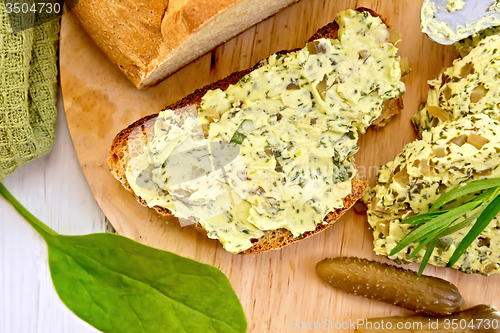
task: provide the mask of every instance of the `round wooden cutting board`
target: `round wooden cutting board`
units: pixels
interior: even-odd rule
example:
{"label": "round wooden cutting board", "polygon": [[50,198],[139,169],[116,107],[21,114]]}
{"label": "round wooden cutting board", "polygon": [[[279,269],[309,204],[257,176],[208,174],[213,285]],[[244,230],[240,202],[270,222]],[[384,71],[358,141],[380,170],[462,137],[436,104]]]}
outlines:
{"label": "round wooden cutting board", "polygon": [[[324,258],[345,255],[388,261],[373,254],[372,237],[365,215],[349,211],[334,225],[322,233],[281,250],[255,255],[234,255],[225,251],[217,241],[211,240],[188,228],[181,228],[175,220],[163,221],[151,210],[140,206],[111,174],[106,161],[113,138],[122,129],[143,116],[154,113],[198,88],[224,77],[234,71],[250,67],[260,60],[279,50],[300,47],[316,30],[334,19],[337,12],[349,8],[368,7],[380,14],[389,25],[403,34],[403,42],[398,45],[400,55],[408,57],[413,71],[404,79],[407,89],[404,98],[404,111],[380,131],[370,130],[362,137],[356,160],[361,177],[373,184],[379,165],[393,159],[405,144],[416,139],[410,119],[426,96],[428,88],[426,81],[438,75],[443,66],[449,66],[456,56],[455,49],[435,44],[419,31],[420,0],[378,1],[302,0],[232,39],[179,71],[155,87],[138,91],[93,43],[70,13],[63,16],[61,33],[60,64],[63,99],[69,128],[80,163],[96,200],[119,234],[129,237],[145,244],[167,250],[218,267],[227,275],[243,305],[249,324],[249,332],[293,332],[301,325],[316,322],[328,323],[313,331],[353,331],[349,329],[334,329],[335,323],[346,323],[369,317],[409,314],[406,310],[336,291],[318,278],[315,272],[315,264]],[[500,307],[500,275],[488,277],[464,274],[450,269],[427,267],[426,273],[444,278],[457,285],[469,306],[481,303],[489,303]],[[411,268],[418,269],[414,263]]]}

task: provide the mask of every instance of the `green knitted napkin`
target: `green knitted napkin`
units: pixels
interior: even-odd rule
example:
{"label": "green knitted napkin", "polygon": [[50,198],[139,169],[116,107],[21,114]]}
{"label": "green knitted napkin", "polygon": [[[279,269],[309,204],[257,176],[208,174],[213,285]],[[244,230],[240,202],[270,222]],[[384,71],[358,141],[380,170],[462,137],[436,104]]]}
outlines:
{"label": "green knitted napkin", "polygon": [[56,19],[38,26],[18,32],[12,33],[4,2],[0,0],[0,182],[17,168],[25,163],[49,152],[54,141],[56,120],[57,89],[57,43],[59,36],[60,20]]}

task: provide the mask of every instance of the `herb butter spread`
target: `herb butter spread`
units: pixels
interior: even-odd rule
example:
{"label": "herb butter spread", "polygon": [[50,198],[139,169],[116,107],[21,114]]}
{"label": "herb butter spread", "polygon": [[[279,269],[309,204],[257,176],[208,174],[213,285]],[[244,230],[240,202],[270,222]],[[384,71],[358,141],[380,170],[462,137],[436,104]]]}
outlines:
{"label": "herb butter spread", "polygon": [[498,1],[484,0],[464,1],[466,0],[424,0],[421,9],[421,30],[437,42],[443,44],[451,44],[487,28],[500,25],[500,5]]}
{"label": "herb butter spread", "polygon": [[[175,216],[197,222],[207,231],[208,237],[218,239],[229,252],[237,253],[252,247],[252,239],[261,237],[265,230],[287,229],[296,237],[315,229],[330,211],[343,207],[342,199],[351,193],[351,181],[356,171],[350,159],[357,150],[358,131],[363,132],[381,113],[383,101],[399,97],[404,92],[397,48],[389,42],[389,31],[380,19],[367,14],[348,10],[339,14],[336,19],[339,26],[338,39],[318,39],[299,51],[269,57],[261,66],[224,91],[217,89],[206,93],[197,109],[198,117],[192,112],[164,111],[158,116],[153,140],[147,144],[144,153],[131,161],[127,171],[127,179],[134,191],[152,206],[156,205],[170,209]],[[203,146],[204,139],[214,161],[214,144],[219,143],[216,151],[238,148],[237,157],[228,165],[204,178],[187,177],[171,182],[167,164],[174,170],[182,168],[183,162],[168,162],[191,148]],[[197,167],[192,170],[184,168],[184,174],[207,173],[205,168]],[[201,160],[204,153],[189,153],[190,158]]]}
{"label": "herb butter spread", "polygon": [[[380,168],[377,185],[365,193],[363,199],[368,205],[368,221],[374,233],[374,249],[377,254],[388,255],[401,239],[409,232],[409,225],[400,223],[403,219],[418,214],[427,212],[437,198],[443,193],[460,184],[474,180],[500,177],[500,112],[498,104],[500,100],[500,36],[491,36],[483,39],[465,58],[457,60],[436,79],[429,82],[430,88],[426,105],[413,117],[414,124],[422,139],[408,144],[394,161],[388,163]],[[452,267],[467,273],[479,273],[483,274],[500,273],[500,220],[497,216]],[[447,236],[440,238],[428,262],[437,266],[446,266],[455,249],[470,229],[471,225]],[[400,262],[421,261],[424,250],[411,259],[407,258],[416,245],[411,246],[390,258]]]}
{"label": "herb butter spread", "polygon": [[449,12],[453,12],[455,11],[462,10],[465,6],[465,0],[448,0],[447,5],[447,7],[446,7]]}
{"label": "herb butter spread", "polygon": [[500,36],[494,35],[482,39],[474,49],[465,57],[455,61],[452,67],[448,68],[436,79],[429,81],[430,88],[426,105],[412,118],[418,132],[421,133],[429,128],[450,120],[456,120],[468,114],[483,113],[496,120],[500,120]]}
{"label": "herb butter spread", "polygon": [[455,43],[454,42],[454,46],[458,54],[463,58],[467,56],[484,38],[492,35],[496,35],[500,33],[500,26],[494,26],[496,27],[491,27],[480,31],[474,34]]}

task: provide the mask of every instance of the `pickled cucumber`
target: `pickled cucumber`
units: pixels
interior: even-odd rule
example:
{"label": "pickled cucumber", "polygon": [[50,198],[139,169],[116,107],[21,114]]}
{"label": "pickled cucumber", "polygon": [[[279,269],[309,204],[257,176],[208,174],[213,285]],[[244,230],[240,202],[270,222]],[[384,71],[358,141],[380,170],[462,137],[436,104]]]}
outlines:
{"label": "pickled cucumber", "polygon": [[350,257],[324,259],[316,265],[316,270],[319,275],[332,286],[349,293],[368,298],[375,299],[399,306],[425,315],[438,316],[450,314],[460,309],[464,301],[457,288],[451,283],[439,278],[423,275],[419,278],[415,272],[379,262]]}
{"label": "pickled cucumber", "polygon": [[375,318],[359,321],[355,332],[362,333],[377,333],[384,332],[417,333],[481,333],[500,332],[500,314],[495,307],[483,304],[461,311],[457,312],[451,315],[438,318],[433,318],[422,316],[402,316]]}

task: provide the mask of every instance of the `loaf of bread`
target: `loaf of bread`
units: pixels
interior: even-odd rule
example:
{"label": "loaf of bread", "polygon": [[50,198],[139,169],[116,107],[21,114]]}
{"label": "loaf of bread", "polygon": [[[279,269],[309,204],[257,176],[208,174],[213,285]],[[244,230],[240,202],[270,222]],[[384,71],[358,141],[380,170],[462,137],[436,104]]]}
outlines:
{"label": "loaf of bread", "polygon": [[92,39],[109,58],[138,89],[154,85],[190,62],[246,29],[298,0],[220,0],[216,1],[196,0],[169,0],[149,1],[127,0],[108,1],[94,0],[79,0],[76,6],[71,10]]}
{"label": "loaf of bread", "polygon": [[[127,169],[131,160],[143,151],[145,146],[151,141],[155,134],[155,121],[159,114],[154,114],[138,120],[119,133],[113,141],[108,161],[113,175],[144,206],[148,206],[148,202],[134,191],[127,177]],[[311,236],[326,229],[341,217],[362,195],[367,185],[365,181],[360,180],[355,172],[341,181],[349,183],[350,178],[350,193],[341,198],[338,208],[332,209],[316,225],[315,229],[303,233],[298,237],[286,228],[265,229],[261,237],[251,239],[252,246],[241,251],[231,251],[246,254],[263,252],[280,248]],[[265,66],[274,59],[280,59],[284,56],[298,51],[298,49],[289,51],[282,51],[259,63],[252,68],[236,72],[225,78],[200,89],[166,108],[168,110],[178,110],[184,107],[193,105],[197,107],[199,112],[204,99],[207,93],[224,91],[230,87],[248,82],[249,74],[258,69]],[[384,88],[380,88],[385,97],[378,97],[378,88],[372,91],[374,95],[369,97],[379,101],[375,109],[366,111],[366,122],[362,125],[347,125],[362,131],[376,120],[384,120],[396,113],[402,108],[401,95],[404,91],[404,86],[399,80],[401,72],[393,78],[392,96],[388,96],[389,92]],[[338,43],[337,36],[340,27],[335,21],[320,29],[310,39],[307,48],[311,53],[316,52],[320,53],[324,51],[322,44],[326,39],[331,40],[331,44],[334,49]],[[356,55],[350,65],[356,64],[361,65],[370,62],[376,64],[377,60],[372,59],[368,60],[367,52],[360,52],[359,58],[356,50]],[[171,210],[161,206],[149,204],[158,213],[163,216],[172,215]],[[376,38],[385,38],[383,49],[390,49],[395,52],[395,47],[387,41],[389,34],[387,30]],[[399,69],[399,57],[392,56],[388,58],[395,67],[395,74]],[[293,85],[286,88],[296,91],[301,89],[293,79]],[[366,9],[357,9],[363,11],[368,16],[376,17],[375,13]],[[207,233],[199,222],[192,226],[202,232]],[[312,102],[313,108],[316,103],[323,105],[320,95],[316,95],[316,101]],[[352,139],[357,138],[357,133],[347,132],[347,136]],[[352,163],[352,150],[347,156],[346,162]],[[363,22],[365,18],[356,17],[358,23]],[[371,46],[374,53],[378,52],[377,47]],[[255,149],[265,151],[264,147],[255,147]],[[310,95],[313,100],[313,93],[307,92],[305,96]],[[311,118],[311,124],[316,124],[315,118]],[[314,83],[318,91],[321,84]],[[353,111],[347,110],[348,117]],[[377,16],[378,24],[383,25]],[[332,79],[332,85],[338,82]],[[328,80],[323,79],[325,86]],[[276,162],[279,158],[275,154]],[[299,116],[297,121],[303,118]],[[344,170],[334,169],[340,172]],[[316,47],[315,51],[310,48]]]}

